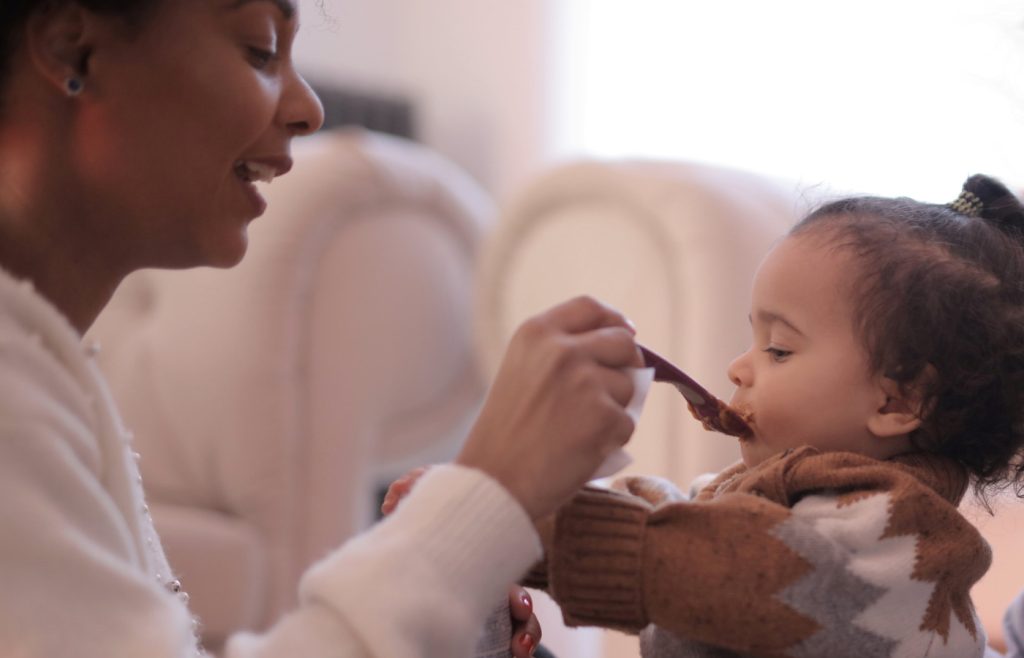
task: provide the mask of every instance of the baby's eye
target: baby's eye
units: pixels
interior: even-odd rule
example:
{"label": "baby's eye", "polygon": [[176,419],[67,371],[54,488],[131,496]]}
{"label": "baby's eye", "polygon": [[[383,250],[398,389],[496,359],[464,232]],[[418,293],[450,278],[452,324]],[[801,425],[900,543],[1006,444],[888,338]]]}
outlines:
{"label": "baby's eye", "polygon": [[770,346],[762,350],[770,356],[773,361],[778,362],[784,361],[793,352],[783,349]]}

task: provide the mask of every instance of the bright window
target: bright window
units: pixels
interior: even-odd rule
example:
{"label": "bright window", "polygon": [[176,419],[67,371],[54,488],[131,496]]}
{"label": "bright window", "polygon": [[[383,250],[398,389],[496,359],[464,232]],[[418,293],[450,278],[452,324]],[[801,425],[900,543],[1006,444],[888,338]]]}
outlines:
{"label": "bright window", "polygon": [[1015,186],[1024,185],[1024,1],[1011,0],[570,0],[563,29],[569,34],[563,108],[564,143],[577,152],[604,157],[646,157],[698,160],[767,173],[810,185],[825,184],[829,189],[911,196],[938,202],[955,196],[963,179],[974,171],[992,174]]}

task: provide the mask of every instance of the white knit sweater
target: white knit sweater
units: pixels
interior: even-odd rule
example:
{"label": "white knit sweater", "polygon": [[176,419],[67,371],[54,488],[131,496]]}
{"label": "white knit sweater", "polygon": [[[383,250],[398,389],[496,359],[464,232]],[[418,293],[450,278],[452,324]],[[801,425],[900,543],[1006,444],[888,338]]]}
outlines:
{"label": "white knit sweater", "polygon": [[[29,285],[0,271],[0,650],[8,657],[181,658],[195,654],[191,617],[184,602],[167,588],[173,577],[145,507],[143,493],[129,438],[98,370],[70,323]],[[479,627],[494,603],[540,554],[539,541],[525,512],[496,482],[474,470],[450,466],[433,469],[393,516],[314,566],[300,584],[300,606],[262,635],[238,635],[228,643],[228,658],[264,657],[469,656]]]}

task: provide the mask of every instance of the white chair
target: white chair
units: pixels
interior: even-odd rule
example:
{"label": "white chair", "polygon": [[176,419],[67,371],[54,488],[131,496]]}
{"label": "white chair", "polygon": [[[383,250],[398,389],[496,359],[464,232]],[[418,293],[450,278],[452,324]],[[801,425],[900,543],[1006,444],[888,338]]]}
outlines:
{"label": "white chair", "polygon": [[[803,201],[794,187],[745,173],[698,164],[635,161],[584,162],[562,166],[543,175],[503,213],[483,252],[477,300],[477,338],[481,360],[492,374],[517,323],[538,310],[577,294],[589,293],[624,311],[637,324],[639,341],[671,359],[713,391],[725,396],[733,389],[726,375],[726,365],[749,344],[749,291],[753,273],[770,246],[802,213]],[[678,393],[669,387],[654,386],[630,449],[639,472],[658,474],[682,481],[738,457],[734,442],[704,431],[690,416]]]}
{"label": "white chair", "polygon": [[[659,162],[590,162],[562,166],[540,176],[504,214],[484,249],[477,299],[477,339],[482,361],[491,375],[515,326],[529,314],[577,294],[589,293],[623,310],[638,326],[638,340],[676,362],[710,390],[726,398],[732,389],[725,372],[728,362],[749,345],[749,290],[754,271],[772,243],[803,214],[804,200],[793,186],[749,174],[698,164]],[[655,385],[649,394],[641,421],[627,449],[635,461],[629,472],[666,476],[684,486],[699,473],[718,469],[739,458],[735,442],[705,431],[689,414],[680,395],[671,387]],[[585,657],[637,655],[637,639],[587,630],[566,631],[554,603],[540,596],[538,604],[545,630],[544,641],[556,655]]]}
{"label": "white chair", "polygon": [[477,248],[494,215],[490,200],[466,175],[441,158],[410,142],[357,131],[344,131],[299,142],[294,172],[267,187],[270,210],[251,226],[250,252],[239,266],[229,271],[139,272],[125,282],[91,334],[102,343],[101,361],[135,439],[152,512],[165,546],[202,623],[203,641],[215,651],[235,629],[259,629],[294,604],[297,580],[308,564],[372,521],[378,488],[411,466],[451,458],[478,408],[484,389],[473,359],[471,332],[472,279]]}

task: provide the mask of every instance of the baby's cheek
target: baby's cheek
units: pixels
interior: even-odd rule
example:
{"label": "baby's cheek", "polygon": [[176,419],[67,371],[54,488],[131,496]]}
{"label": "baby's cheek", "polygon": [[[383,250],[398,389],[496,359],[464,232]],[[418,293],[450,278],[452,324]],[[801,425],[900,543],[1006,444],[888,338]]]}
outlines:
{"label": "baby's cheek", "polygon": [[806,409],[801,413],[795,410],[781,409],[777,408],[764,413],[760,413],[755,416],[755,424],[757,428],[758,438],[764,447],[769,447],[776,451],[780,451],[804,444],[808,429],[806,425],[808,413]]}

